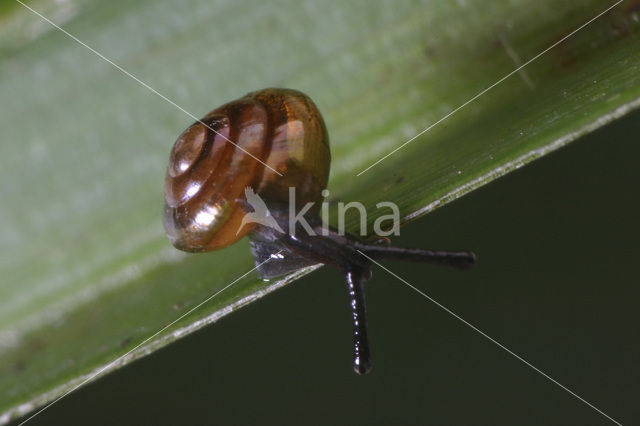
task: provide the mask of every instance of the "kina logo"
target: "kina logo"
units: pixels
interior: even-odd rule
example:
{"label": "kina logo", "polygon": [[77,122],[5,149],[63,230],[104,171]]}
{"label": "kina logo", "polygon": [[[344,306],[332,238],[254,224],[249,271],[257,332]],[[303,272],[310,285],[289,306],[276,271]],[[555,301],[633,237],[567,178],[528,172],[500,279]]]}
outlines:
{"label": "kina logo", "polygon": [[241,224],[236,233],[236,236],[244,226],[246,223],[255,223],[272,228],[281,233],[285,233],[284,232],[275,219],[267,207],[263,199],[259,195],[255,193],[251,187],[245,187],[245,195],[247,203],[252,207],[254,211],[246,213],[242,220]]}

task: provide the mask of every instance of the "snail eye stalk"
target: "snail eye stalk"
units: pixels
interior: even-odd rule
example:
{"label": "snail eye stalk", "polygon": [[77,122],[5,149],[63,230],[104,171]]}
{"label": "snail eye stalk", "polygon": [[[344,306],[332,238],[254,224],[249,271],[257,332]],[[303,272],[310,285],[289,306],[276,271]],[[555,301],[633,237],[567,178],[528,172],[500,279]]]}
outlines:
{"label": "snail eye stalk", "polygon": [[354,351],[353,360],[353,367],[355,372],[359,374],[366,374],[372,369],[372,361],[368,337],[366,311],[364,288],[365,277],[363,271],[351,271],[346,273],[346,279],[353,325],[353,347]]}
{"label": "snail eye stalk", "polygon": [[[476,263],[476,255],[470,251],[441,251],[405,248],[393,246],[363,243],[353,236],[342,237],[333,229],[329,228],[329,235],[312,235],[302,232],[297,232],[294,238],[291,234],[275,232],[271,229],[259,228],[257,232],[251,236],[254,246],[262,244],[257,242],[270,239],[271,247],[262,246],[263,252],[260,257],[257,250],[253,250],[257,265],[266,258],[266,254],[276,249],[286,253],[278,263],[280,268],[285,267],[288,262],[300,266],[299,259],[306,259],[310,264],[319,263],[333,266],[344,274],[346,283],[353,330],[353,368],[357,374],[366,374],[372,370],[372,360],[368,335],[364,285],[371,276],[372,260],[395,260],[417,262],[452,267],[458,269],[468,269]],[[286,269],[279,269],[280,273]],[[278,215],[287,215],[282,212]]]}

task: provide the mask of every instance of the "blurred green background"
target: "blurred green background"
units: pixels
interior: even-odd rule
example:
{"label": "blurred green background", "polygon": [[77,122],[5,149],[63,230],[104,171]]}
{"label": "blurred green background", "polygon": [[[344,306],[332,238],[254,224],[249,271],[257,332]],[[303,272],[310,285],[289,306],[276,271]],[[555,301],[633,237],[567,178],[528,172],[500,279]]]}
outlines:
{"label": "blurred green background", "polygon": [[[325,268],[158,352],[72,394],[31,421],[31,425],[70,424],[379,424],[604,425],[613,423],[378,268],[366,289],[375,371],[363,378],[351,371],[351,330],[344,286],[338,273]],[[640,421],[639,310],[640,291],[637,278],[639,221],[638,172],[640,113],[636,112],[403,228],[395,243],[408,246],[475,249],[480,259],[476,269],[464,272],[400,263],[387,263],[389,268],[626,426]]]}

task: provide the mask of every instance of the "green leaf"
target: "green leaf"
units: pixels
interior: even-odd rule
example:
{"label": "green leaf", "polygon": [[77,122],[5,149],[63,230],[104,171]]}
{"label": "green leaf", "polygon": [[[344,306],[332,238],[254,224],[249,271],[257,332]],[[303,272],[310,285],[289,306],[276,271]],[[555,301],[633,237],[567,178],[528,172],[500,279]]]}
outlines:
{"label": "green leaf", "polygon": [[[382,213],[375,203],[390,200],[398,204],[405,220],[413,219],[560,147],[640,105],[639,2],[625,1],[469,103],[465,103],[615,3],[608,1],[380,2],[361,1],[327,5],[316,2],[167,1],[101,2],[86,0],[71,2],[29,2],[30,6],[197,117],[219,105],[260,87],[281,86],[302,90],[313,98],[324,115],[332,140],[331,201],[361,201],[370,209],[369,224]],[[0,2],[0,94],[4,107],[0,119],[0,218],[0,275],[0,424],[36,409],[77,386],[147,354],[296,279],[313,268],[276,282],[262,282],[252,272],[169,328],[162,329],[253,268],[246,241],[212,254],[187,255],[174,250],[165,238],[160,219],[163,178],[169,150],[176,137],[193,119],[17,3]],[[452,115],[364,173],[356,175],[452,111]]]}

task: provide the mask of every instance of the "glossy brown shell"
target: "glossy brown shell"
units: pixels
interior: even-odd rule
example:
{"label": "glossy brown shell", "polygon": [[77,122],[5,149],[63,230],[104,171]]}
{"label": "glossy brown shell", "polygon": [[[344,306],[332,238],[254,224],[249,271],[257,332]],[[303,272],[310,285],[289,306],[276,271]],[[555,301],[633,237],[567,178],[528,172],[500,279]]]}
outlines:
{"label": "glossy brown shell", "polygon": [[[288,89],[265,89],[248,94],[244,97],[213,110],[199,122],[194,123],[182,133],[175,143],[171,153],[165,180],[165,202],[163,220],[167,234],[173,245],[181,250],[198,252],[219,249],[236,242],[252,230],[252,224],[246,224],[238,231],[245,212],[245,188],[250,187],[269,205],[288,205],[289,187],[296,187],[296,205],[301,206],[308,202],[319,201],[328,179],[330,160],[328,135],[322,116],[310,98],[300,92]],[[282,177],[238,148],[238,146],[281,174]],[[234,142],[236,146],[224,138]]]}

